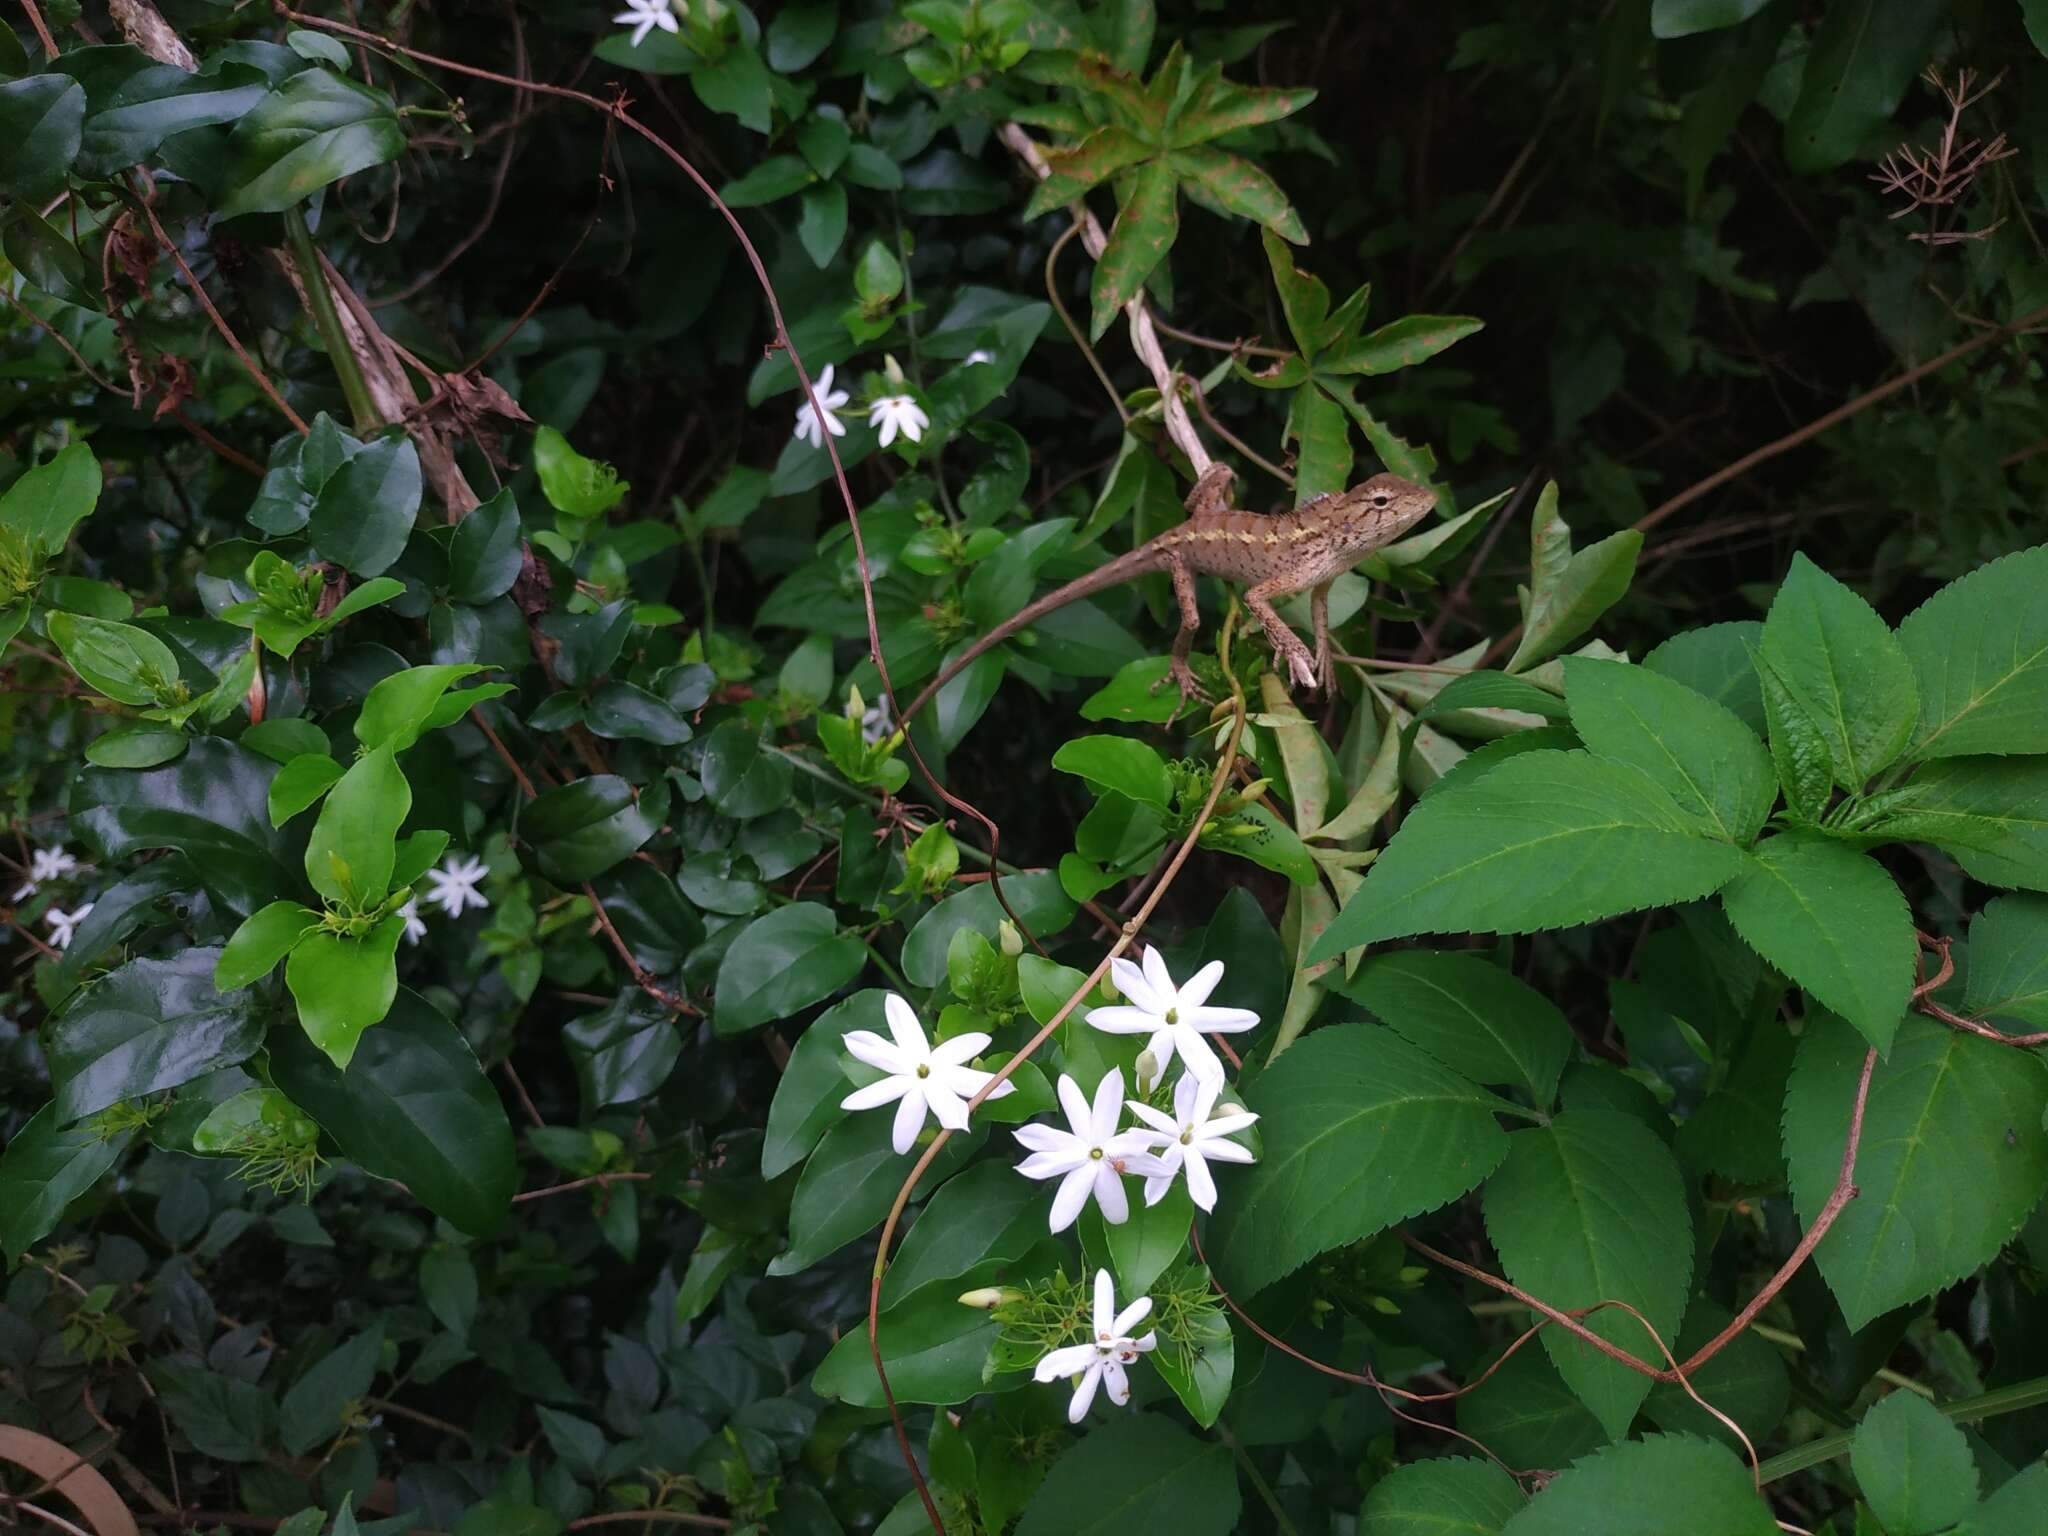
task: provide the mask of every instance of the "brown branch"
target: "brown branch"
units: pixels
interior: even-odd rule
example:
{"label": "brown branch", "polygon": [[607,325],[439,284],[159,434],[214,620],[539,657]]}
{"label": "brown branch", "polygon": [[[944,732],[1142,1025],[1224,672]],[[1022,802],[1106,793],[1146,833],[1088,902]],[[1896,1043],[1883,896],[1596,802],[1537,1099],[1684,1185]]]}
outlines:
{"label": "brown branch", "polygon": [[1044,284],[1049,301],[1069,335],[1081,352],[1110,401],[1122,424],[1127,426],[1131,418],[1120,393],[1108,376],[1099,356],[1070,312],[1058,289],[1057,263],[1067,244],[1080,233],[1083,226],[1077,217],[1053,243],[1048,252],[1044,266]]}
{"label": "brown branch", "polygon": [[652,1173],[637,1171],[619,1171],[596,1174],[560,1184],[517,1194],[512,1197],[512,1203],[524,1203],[596,1185],[608,1188],[611,1183],[648,1180],[653,1177]]}
{"label": "brown branch", "polygon": [[58,56],[58,47],[41,14],[35,0],[21,0],[37,38],[47,57],[53,60]]}

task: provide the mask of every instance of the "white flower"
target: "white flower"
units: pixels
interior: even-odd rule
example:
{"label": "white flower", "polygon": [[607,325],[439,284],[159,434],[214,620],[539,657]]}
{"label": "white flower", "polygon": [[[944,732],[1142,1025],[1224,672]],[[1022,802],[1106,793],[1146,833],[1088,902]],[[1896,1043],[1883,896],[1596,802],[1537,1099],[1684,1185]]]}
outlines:
{"label": "white flower", "polygon": [[895,729],[887,697],[884,693],[861,716],[862,741],[870,745],[878,744],[886,739]]}
{"label": "white flower", "polygon": [[[908,1153],[923,1126],[927,1108],[943,1127],[962,1132],[969,1124],[966,1100],[988,1083],[993,1075],[964,1065],[987,1047],[991,1036],[981,1032],[966,1032],[932,1047],[912,1009],[900,995],[887,994],[883,1005],[893,1043],[870,1031],[851,1031],[842,1041],[849,1054],[889,1075],[846,1096],[840,1103],[845,1110],[866,1110],[900,1100],[893,1124],[892,1145],[897,1154]],[[1015,1084],[1005,1081],[988,1096],[996,1099],[1012,1092]]]}
{"label": "white flower", "polygon": [[75,857],[60,848],[35,848],[31,854],[31,864],[26,880],[13,896],[13,901],[19,903],[32,896],[43,883],[62,878],[76,871],[79,866]]}
{"label": "white flower", "polygon": [[1068,1411],[1069,1422],[1078,1424],[1085,1417],[1100,1382],[1106,1382],[1109,1399],[1121,1407],[1129,1402],[1130,1390],[1124,1367],[1156,1347],[1156,1331],[1149,1330],[1141,1337],[1132,1337],[1130,1331],[1151,1313],[1151,1296],[1141,1296],[1120,1313],[1115,1311],[1113,1284],[1107,1269],[1099,1269],[1095,1278],[1093,1342],[1055,1349],[1043,1357],[1034,1369],[1034,1380],[1044,1383],[1063,1377],[1078,1377]]}
{"label": "white flower", "polygon": [[907,393],[877,398],[871,405],[869,415],[870,428],[879,428],[879,442],[882,447],[888,447],[899,433],[913,443],[919,442],[930,418]]}
{"label": "white flower", "polygon": [[431,887],[426,899],[451,917],[459,917],[467,907],[488,908],[488,900],[475,888],[488,871],[485,862],[473,854],[458,858],[452,857],[444,861],[441,867],[428,871],[425,877]]}
{"label": "white flower", "polygon": [[60,950],[67,949],[73,938],[75,929],[93,909],[93,903],[87,903],[69,914],[59,907],[51,907],[44,914],[50,929],[52,946]]}
{"label": "white flower", "polygon": [[637,48],[651,29],[658,27],[671,34],[678,34],[677,20],[669,7],[668,0],[626,0],[627,10],[612,17],[613,23],[632,27],[631,46]]}
{"label": "white flower", "polygon": [[1248,1010],[1207,1006],[1207,1000],[1225,973],[1220,960],[1205,965],[1185,984],[1177,988],[1157,951],[1147,946],[1141,967],[1121,958],[1112,961],[1112,974],[1118,989],[1133,1004],[1093,1008],[1086,1018],[1093,1027],[1117,1034],[1151,1033],[1148,1048],[1162,1073],[1178,1051],[1191,1072],[1213,1081],[1223,1081],[1223,1065],[1203,1036],[1204,1032],[1237,1032],[1257,1026],[1259,1016]]}
{"label": "white flower", "polygon": [[1223,1084],[1189,1073],[1182,1076],[1174,1089],[1174,1113],[1171,1117],[1137,1100],[1129,1101],[1130,1111],[1153,1131],[1132,1130],[1131,1136],[1143,1136],[1158,1145],[1142,1164],[1134,1161],[1133,1167],[1146,1174],[1145,1199],[1147,1206],[1156,1205],[1171,1185],[1176,1172],[1184,1172],[1191,1197],[1202,1210],[1214,1212],[1216,1191],[1208,1159],[1248,1164],[1256,1160],[1249,1149],[1227,1138],[1232,1133],[1247,1128],[1259,1118],[1252,1112],[1239,1112],[1211,1117]]}
{"label": "white flower", "polygon": [[427,928],[418,911],[418,899],[415,895],[398,911],[404,923],[403,936],[407,943],[415,944],[426,935]]}
{"label": "white flower", "polygon": [[977,348],[969,352],[963,360],[962,367],[991,364],[996,361],[995,354],[989,350]]}
{"label": "white flower", "polygon": [[834,366],[826,365],[812,387],[819,409],[815,411],[809,400],[805,401],[797,411],[793,436],[808,440],[813,447],[822,447],[825,430],[835,437],[845,436],[846,428],[834,413],[849,404],[850,396],[846,391],[833,391]]}
{"label": "white flower", "polygon": [[1123,1099],[1122,1069],[1113,1069],[1098,1084],[1092,1107],[1071,1075],[1061,1074],[1057,1091],[1071,1128],[1063,1131],[1043,1124],[1026,1124],[1012,1134],[1033,1154],[1018,1165],[1018,1172],[1033,1179],[1061,1178],[1049,1219],[1049,1230],[1056,1235],[1074,1222],[1092,1194],[1107,1222],[1120,1225],[1128,1218],[1129,1206],[1121,1180],[1127,1159],[1143,1151],[1140,1143],[1117,1130]]}

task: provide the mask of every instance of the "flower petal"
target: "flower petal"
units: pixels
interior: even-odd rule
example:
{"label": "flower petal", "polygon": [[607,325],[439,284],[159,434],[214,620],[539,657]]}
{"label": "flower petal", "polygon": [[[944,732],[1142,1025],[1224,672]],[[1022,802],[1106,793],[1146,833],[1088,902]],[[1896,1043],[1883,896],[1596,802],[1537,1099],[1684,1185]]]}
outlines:
{"label": "flower petal", "polygon": [[987,1048],[991,1038],[986,1032],[970,1031],[943,1041],[931,1047],[929,1054],[930,1061],[936,1064],[951,1066],[965,1065]]}
{"label": "flower petal", "polygon": [[[1203,1079],[1191,1072],[1182,1076],[1176,1084],[1173,1098],[1176,1134],[1184,1128],[1201,1122],[1208,1117],[1201,1104],[1205,1083]],[[1213,1103],[1213,1091],[1209,1096]]]}
{"label": "flower petal", "polygon": [[1088,1193],[1094,1181],[1094,1169],[1091,1163],[1084,1162],[1066,1174],[1055,1195],[1049,1219],[1049,1232],[1056,1234],[1064,1230],[1076,1220],[1087,1201]]}
{"label": "flower petal", "polygon": [[923,1093],[906,1084],[907,1090],[899,1104],[892,1128],[892,1147],[899,1156],[909,1152],[922,1128],[925,1117],[926,1105]]}
{"label": "flower petal", "polygon": [[1142,955],[1142,969],[1155,994],[1162,1002],[1161,1012],[1178,1005],[1178,991],[1163,958],[1156,949],[1148,945]]}
{"label": "flower petal", "polygon": [[1255,1154],[1248,1148],[1236,1142],[1226,1139],[1219,1138],[1199,1141],[1199,1150],[1205,1158],[1240,1164],[1254,1164],[1257,1160]]}
{"label": "flower petal", "polygon": [[1027,1177],[1041,1180],[1070,1173],[1087,1161],[1086,1156],[1056,1151],[1042,1151],[1033,1153],[1017,1165],[1017,1173]]}
{"label": "flower petal", "polygon": [[1184,1011],[1202,1007],[1224,976],[1225,968],[1221,960],[1212,960],[1203,966],[1186,982],[1178,990],[1178,1005]]}
{"label": "flower petal", "polygon": [[1157,1346],[1157,1336],[1156,1331],[1151,1331],[1142,1337],[1131,1340],[1131,1346],[1140,1352],[1152,1352]]}
{"label": "flower petal", "polygon": [[1214,1117],[1204,1122],[1201,1131],[1202,1138],[1206,1140],[1230,1135],[1247,1128],[1258,1120],[1258,1115],[1250,1112],[1236,1112]]}
{"label": "flower petal", "polygon": [[924,1031],[914,1011],[906,1000],[892,993],[885,996],[884,1011],[888,1027],[898,1049],[911,1061],[922,1061],[928,1056],[930,1048]]}
{"label": "flower petal", "polygon": [[1079,1424],[1085,1417],[1091,1404],[1103,1371],[1103,1362],[1098,1359],[1090,1364],[1083,1373],[1070,1401],[1068,1412],[1070,1423]]}
{"label": "flower petal", "polygon": [[1112,980],[1120,993],[1132,1003],[1154,1015],[1162,1014],[1171,1003],[1170,996],[1163,999],[1155,992],[1142,969],[1127,958],[1117,957],[1111,961]]}
{"label": "flower petal", "polygon": [[1137,1119],[1169,1139],[1177,1138],[1182,1126],[1173,1118],[1139,1100],[1127,1100],[1127,1108]]}
{"label": "flower petal", "polygon": [[1116,1313],[1113,1284],[1109,1271],[1105,1268],[1099,1268],[1094,1279],[1093,1290],[1093,1327],[1100,1344],[1102,1334],[1113,1338],[1120,1331],[1112,1326]]}
{"label": "flower petal", "polygon": [[1200,1149],[1190,1146],[1183,1162],[1183,1169],[1190,1195],[1196,1205],[1206,1212],[1213,1212],[1216,1200],[1216,1186]]}
{"label": "flower petal", "polygon": [[1117,1135],[1125,1093],[1121,1068],[1112,1068],[1099,1083],[1095,1092],[1089,1124],[1097,1144],[1106,1143]]}
{"label": "flower petal", "polygon": [[1205,1032],[1232,1033],[1257,1027],[1260,1017],[1253,1011],[1235,1008],[1203,1006],[1182,1010],[1181,1017],[1184,1021]]}
{"label": "flower petal", "polygon": [[1171,1171],[1148,1175],[1143,1186],[1144,1202],[1148,1208],[1156,1206],[1173,1185],[1174,1177]]}
{"label": "flower petal", "polygon": [[1127,1405],[1130,1397],[1130,1387],[1125,1371],[1119,1363],[1112,1359],[1102,1362],[1102,1372],[1106,1393],[1111,1402],[1119,1406]]}
{"label": "flower petal", "polygon": [[1108,1330],[1113,1338],[1121,1340],[1130,1336],[1134,1327],[1150,1315],[1154,1303],[1148,1294],[1138,1298],[1117,1314]]}
{"label": "flower petal", "polygon": [[1160,1026],[1160,1016],[1143,1008],[1124,1005],[1110,1005],[1090,1009],[1085,1021],[1092,1027],[1114,1034],[1134,1034],[1157,1030]]}
{"label": "flower petal", "polygon": [[856,1030],[842,1036],[842,1045],[849,1055],[866,1064],[893,1074],[903,1074],[913,1070],[913,1062],[905,1059],[902,1052],[894,1045],[873,1032]]}
{"label": "flower petal", "polygon": [[856,1090],[840,1100],[840,1108],[852,1111],[861,1111],[876,1108],[901,1098],[909,1087],[909,1080],[899,1076],[890,1076]]}
{"label": "flower petal", "polygon": [[1012,1133],[1016,1140],[1029,1150],[1046,1153],[1072,1151],[1078,1156],[1081,1150],[1077,1141],[1070,1133],[1049,1125],[1038,1123],[1030,1123],[1017,1127]]}
{"label": "flower petal", "polygon": [[1095,1199],[1105,1221],[1112,1225],[1122,1225],[1129,1217],[1128,1200],[1119,1173],[1105,1160],[1095,1165],[1094,1189]]}
{"label": "flower petal", "polygon": [[1091,1123],[1089,1102],[1078,1084],[1070,1075],[1062,1073],[1057,1085],[1057,1095],[1074,1134],[1085,1135]]}
{"label": "flower petal", "polygon": [[1040,1359],[1033,1371],[1034,1380],[1042,1383],[1076,1375],[1084,1371],[1098,1356],[1093,1344],[1081,1344],[1055,1349]]}
{"label": "flower petal", "polygon": [[924,1096],[934,1116],[942,1126],[955,1131],[965,1131],[969,1124],[969,1114],[965,1102],[939,1076],[935,1075],[924,1082]]}
{"label": "flower petal", "polygon": [[1184,1025],[1173,1027],[1172,1032],[1189,1073],[1197,1078],[1213,1081],[1220,1085],[1225,1075],[1223,1064],[1209,1043],[1198,1030]]}

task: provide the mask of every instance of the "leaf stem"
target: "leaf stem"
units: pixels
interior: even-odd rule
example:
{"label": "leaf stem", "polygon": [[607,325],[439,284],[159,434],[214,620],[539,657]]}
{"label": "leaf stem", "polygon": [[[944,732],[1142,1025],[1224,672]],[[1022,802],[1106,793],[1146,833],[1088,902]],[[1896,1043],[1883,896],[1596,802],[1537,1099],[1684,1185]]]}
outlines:
{"label": "leaf stem", "polygon": [[308,303],[348,403],[358,435],[368,436],[382,424],[371,398],[356,355],[349,345],[325,273],[301,207],[295,206],[284,210],[283,218],[294,257],[304,284]]}
{"label": "leaf stem", "polygon": [[[1942,1414],[1957,1422],[1970,1422],[2048,1404],[2048,1375],[1936,1406]],[[1769,1483],[1849,1452],[1854,1431],[1823,1437],[1764,1461],[1758,1469],[1759,1483]]]}
{"label": "leaf stem", "polygon": [[1234,1433],[1220,1419],[1216,1426],[1217,1435],[1231,1450],[1240,1467],[1271,1514],[1280,1536],[1300,1536],[1299,1530],[1289,1518],[1270,1485],[1260,1472]]}

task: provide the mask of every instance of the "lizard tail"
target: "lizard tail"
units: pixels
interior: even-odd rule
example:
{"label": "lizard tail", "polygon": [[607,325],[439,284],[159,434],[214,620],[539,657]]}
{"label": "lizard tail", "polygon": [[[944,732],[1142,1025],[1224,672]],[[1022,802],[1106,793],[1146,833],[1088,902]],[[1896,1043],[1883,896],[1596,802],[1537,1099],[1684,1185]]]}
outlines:
{"label": "lizard tail", "polygon": [[1094,571],[1070,581],[1029,604],[973,644],[938,673],[902,713],[897,723],[903,729],[932,699],[940,689],[989,650],[1054,611],[1073,602],[1146,573],[1166,568],[1167,559],[1149,544],[1112,559]]}

